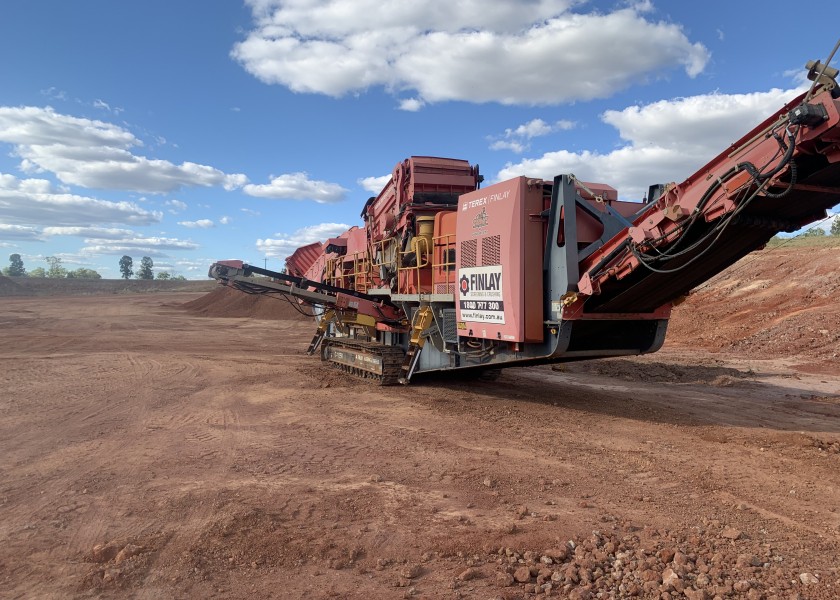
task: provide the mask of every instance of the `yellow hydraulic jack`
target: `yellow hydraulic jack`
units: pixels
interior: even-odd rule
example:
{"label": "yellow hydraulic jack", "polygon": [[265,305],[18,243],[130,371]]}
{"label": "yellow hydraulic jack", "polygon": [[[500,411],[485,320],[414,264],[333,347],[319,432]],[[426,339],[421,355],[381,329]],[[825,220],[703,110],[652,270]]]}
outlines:
{"label": "yellow hydraulic jack", "polygon": [[312,355],[317,350],[326,334],[330,323],[335,318],[336,314],[333,309],[327,309],[322,315],[316,332],[306,352],[308,355]]}
{"label": "yellow hydraulic jack", "polygon": [[422,334],[430,327],[433,322],[433,312],[431,308],[428,304],[423,304],[417,311],[413,317],[410,340],[400,372],[399,383],[404,385],[408,383],[414,372],[419,359],[422,348],[425,343],[427,337]]}

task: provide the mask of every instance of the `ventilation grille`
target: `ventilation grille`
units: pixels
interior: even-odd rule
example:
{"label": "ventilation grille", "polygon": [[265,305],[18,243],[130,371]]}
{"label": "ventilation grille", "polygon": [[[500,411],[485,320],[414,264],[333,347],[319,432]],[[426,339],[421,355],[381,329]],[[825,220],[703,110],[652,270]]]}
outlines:
{"label": "ventilation grille", "polygon": [[441,309],[442,323],[442,332],[444,341],[448,343],[457,343],[458,339],[456,321],[456,313],[455,309]]}
{"label": "ventilation grille", "polygon": [[486,237],[481,240],[481,265],[483,266],[500,265],[500,235],[495,235]]}
{"label": "ventilation grille", "polygon": [[439,294],[454,294],[454,283],[436,283],[434,287],[434,293]]}
{"label": "ventilation grille", "polygon": [[477,263],[476,261],[477,243],[475,239],[463,241],[461,244],[461,267],[475,267]]}

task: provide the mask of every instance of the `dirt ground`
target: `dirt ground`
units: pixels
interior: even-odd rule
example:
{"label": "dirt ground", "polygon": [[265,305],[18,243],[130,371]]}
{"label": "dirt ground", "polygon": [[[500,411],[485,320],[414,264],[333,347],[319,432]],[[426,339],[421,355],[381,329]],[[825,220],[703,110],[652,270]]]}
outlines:
{"label": "dirt ground", "polygon": [[[738,317],[737,286],[724,276],[679,306],[665,350],[651,356],[507,371],[494,383],[443,378],[418,380],[408,387],[381,388],[344,378],[303,353],[314,331],[311,322],[285,316],[265,319],[207,316],[203,292],[0,298],[0,597],[5,598],[608,598],[836,598],[840,596],[840,376],[837,365],[837,299],[809,323],[794,315],[723,339],[754,317]],[[763,333],[776,326],[776,354],[760,348]],[[822,302],[812,286],[802,303]]]}

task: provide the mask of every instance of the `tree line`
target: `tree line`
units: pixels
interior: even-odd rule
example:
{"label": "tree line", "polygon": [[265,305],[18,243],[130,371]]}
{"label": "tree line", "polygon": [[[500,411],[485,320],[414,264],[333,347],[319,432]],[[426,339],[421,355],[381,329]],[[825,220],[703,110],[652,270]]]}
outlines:
{"label": "tree line", "polygon": [[[87,268],[78,268],[74,270],[70,270],[64,267],[60,257],[49,256],[44,259],[48,267],[37,267],[28,272],[19,253],[9,255],[9,265],[1,270],[4,276],[17,277],[52,278],[85,279],[102,279],[101,275],[97,271]],[[174,276],[165,271],[159,271],[156,277],[153,270],[154,264],[150,257],[144,256],[141,260],[136,276],[137,279],[150,280],[154,279],[163,280],[185,280],[185,276],[179,275]],[[133,258],[124,255],[118,262],[122,279],[129,279],[135,275],[133,268]]]}
{"label": "tree line", "polygon": [[[27,273],[20,254],[11,254],[9,258],[10,264],[1,270],[3,275],[14,277],[37,277],[60,278],[100,279],[101,275],[93,269],[81,268],[69,270],[62,266],[61,258],[51,256],[45,258],[48,268],[38,267]],[[133,259],[129,256],[125,255],[119,259],[119,267],[122,278],[129,279],[133,276],[142,280],[186,280],[184,276],[180,275],[174,276],[165,271],[159,271],[156,276],[153,271],[154,265],[152,258],[143,256],[135,276]],[[836,215],[829,229],[829,235],[840,236],[840,215]],[[806,236],[821,236],[826,235],[825,230],[820,227],[814,227],[801,235]]]}
{"label": "tree line", "polygon": [[[829,231],[829,235],[834,236],[840,236],[840,215],[837,215],[833,220]],[[820,227],[814,227],[803,234],[803,236],[823,236],[827,234],[824,229]]]}

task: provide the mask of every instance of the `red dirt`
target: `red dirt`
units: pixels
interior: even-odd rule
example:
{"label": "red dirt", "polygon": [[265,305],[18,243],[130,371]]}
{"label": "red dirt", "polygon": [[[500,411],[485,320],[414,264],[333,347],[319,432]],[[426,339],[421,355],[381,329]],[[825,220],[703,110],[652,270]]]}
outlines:
{"label": "red dirt", "polygon": [[785,247],[765,250],[747,257],[691,294],[685,303],[675,308],[666,343],[682,347],[700,348],[746,358],[786,358],[798,363],[799,369],[808,372],[838,373],[840,367],[840,245],[832,247]]}
{"label": "red dirt", "polygon": [[[679,308],[667,347],[651,356],[505,371],[496,383],[426,377],[407,387],[380,388],[344,377],[303,353],[314,329],[310,320],[200,317],[184,310],[185,304],[211,306],[209,295],[171,293],[0,299],[0,542],[0,598],[480,598],[662,598],[833,599],[840,596],[840,373],[812,376],[792,368],[817,352],[819,361],[832,361],[831,347],[795,337],[784,358],[767,358],[757,344],[759,330],[740,330],[734,291],[714,283],[708,291],[715,304],[703,302],[703,290]],[[784,327],[817,311],[766,323]],[[731,349],[718,333],[740,332]],[[824,317],[803,324],[819,333]],[[276,299],[245,297],[254,302],[284,304]]]}

